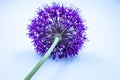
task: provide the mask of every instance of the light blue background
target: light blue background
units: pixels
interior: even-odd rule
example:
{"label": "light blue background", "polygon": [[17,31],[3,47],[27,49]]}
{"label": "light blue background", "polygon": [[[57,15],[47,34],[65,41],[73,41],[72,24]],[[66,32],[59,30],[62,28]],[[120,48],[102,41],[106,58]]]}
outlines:
{"label": "light blue background", "polygon": [[37,73],[33,76],[32,80],[120,80],[120,27],[120,0],[59,0],[8,0],[0,0],[0,80],[23,80],[24,78],[31,70],[37,63],[41,58],[40,56],[35,53],[34,48],[31,43],[31,41],[26,34],[27,32],[27,24],[29,24],[31,19],[36,15],[35,11],[36,11],[38,7],[43,6],[46,4],[49,4],[54,1],[57,2],[64,3],[64,4],[69,6],[70,5],[81,9],[83,17],[86,21],[86,25],[88,26],[87,35],[89,40],[83,49],[79,54],[78,56],[73,59],[70,59],[54,61],[52,59],[48,59]]}

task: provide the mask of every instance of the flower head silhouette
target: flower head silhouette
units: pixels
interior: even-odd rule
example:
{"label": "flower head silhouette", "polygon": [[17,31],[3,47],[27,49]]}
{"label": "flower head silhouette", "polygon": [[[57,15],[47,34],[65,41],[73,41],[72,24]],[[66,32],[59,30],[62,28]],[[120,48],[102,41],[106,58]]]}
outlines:
{"label": "flower head silhouette", "polygon": [[73,9],[68,7],[64,7],[63,5],[58,5],[60,4],[53,3],[52,6],[48,6],[48,5],[42,9],[39,9],[37,13],[37,17],[35,17],[32,21],[32,22],[29,26],[29,37],[32,38],[36,51],[43,55],[45,54],[45,53],[49,48],[53,42],[55,37],[58,36],[60,36],[61,39],[60,40],[54,49],[51,54],[52,58],[55,59],[56,57],[60,58],[72,56],[78,55],[78,51],[82,48],[83,45],[86,40],[86,32],[85,34],[86,27],[83,23],[83,21],[79,12],[77,9]]}

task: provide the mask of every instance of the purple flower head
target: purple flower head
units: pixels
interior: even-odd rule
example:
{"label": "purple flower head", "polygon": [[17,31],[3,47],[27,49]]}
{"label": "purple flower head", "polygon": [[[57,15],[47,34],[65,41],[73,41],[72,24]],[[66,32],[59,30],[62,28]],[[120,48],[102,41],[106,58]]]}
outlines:
{"label": "purple flower head", "polygon": [[61,38],[61,39],[51,54],[52,58],[54,59],[58,57],[58,58],[62,58],[67,57],[78,55],[78,51],[81,50],[82,47],[86,40],[86,32],[85,34],[86,29],[85,24],[84,26],[83,21],[80,15],[78,10],[67,7],[64,6],[59,4],[53,3],[52,6],[48,6],[48,5],[42,9],[39,9],[37,13],[37,17],[34,18],[28,28],[29,29],[29,33],[28,33],[30,38],[32,38],[35,48],[37,52],[43,55],[45,54],[52,44],[54,40],[55,37],[59,35]]}

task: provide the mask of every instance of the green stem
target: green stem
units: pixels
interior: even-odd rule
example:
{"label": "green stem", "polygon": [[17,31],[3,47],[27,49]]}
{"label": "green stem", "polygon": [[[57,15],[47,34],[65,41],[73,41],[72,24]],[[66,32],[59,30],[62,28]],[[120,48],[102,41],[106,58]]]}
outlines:
{"label": "green stem", "polygon": [[24,79],[25,80],[30,80],[31,78],[37,71],[42,65],[50,55],[53,50],[59,41],[60,40],[60,36],[56,36],[53,43],[49,49],[43,57],[38,63],[32,70]]}

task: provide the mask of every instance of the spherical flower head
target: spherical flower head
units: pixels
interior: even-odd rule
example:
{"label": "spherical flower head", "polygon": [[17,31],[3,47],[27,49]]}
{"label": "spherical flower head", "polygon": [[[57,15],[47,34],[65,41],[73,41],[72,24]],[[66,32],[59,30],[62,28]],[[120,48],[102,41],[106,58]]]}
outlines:
{"label": "spherical flower head", "polygon": [[52,44],[56,36],[60,36],[60,38],[61,38],[59,42],[51,54],[51,55],[53,59],[58,58],[71,57],[77,55],[78,55],[79,49],[80,51],[82,47],[86,40],[86,35],[85,30],[86,32],[86,26],[82,23],[84,22],[79,13],[78,9],[73,9],[68,7],[64,7],[66,6],[54,3],[50,6],[46,6],[42,9],[38,9],[37,13],[37,17],[34,18],[31,23],[28,27],[29,32],[28,33],[30,38],[32,38],[34,46],[35,46],[35,50],[39,53],[43,55],[45,54]]}

